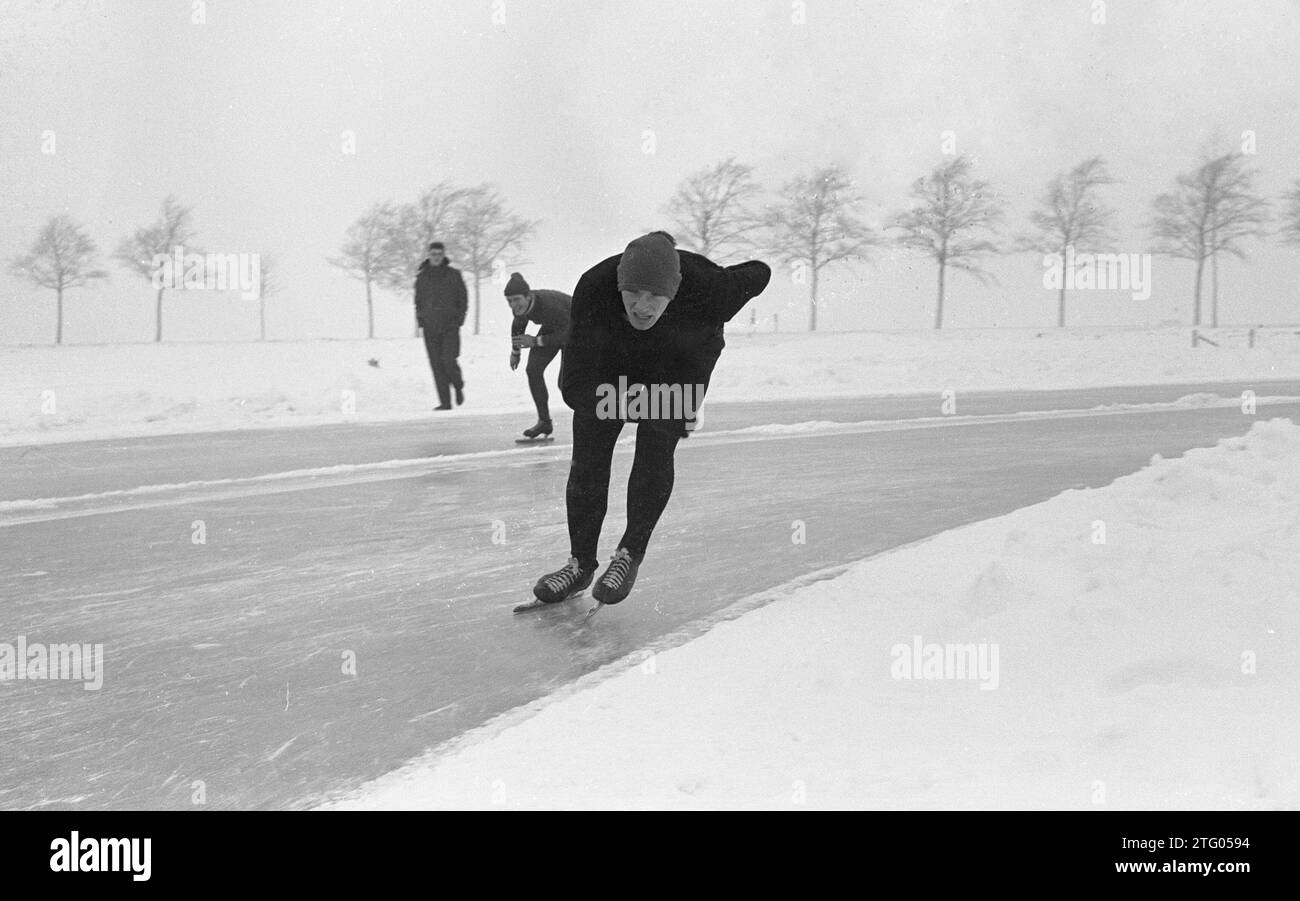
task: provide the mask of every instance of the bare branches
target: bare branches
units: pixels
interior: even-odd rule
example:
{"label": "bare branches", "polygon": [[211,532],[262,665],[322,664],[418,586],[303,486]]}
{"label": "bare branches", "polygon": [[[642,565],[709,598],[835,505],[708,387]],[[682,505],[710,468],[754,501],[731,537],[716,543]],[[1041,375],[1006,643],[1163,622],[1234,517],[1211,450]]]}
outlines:
{"label": "bare branches", "polygon": [[329,263],[344,270],[348,275],[364,282],[367,309],[368,337],[374,338],[373,286],[409,288],[411,237],[401,229],[402,212],[394,203],[386,202],[374,205],[348,228],[345,241],[338,256],[327,259]]}
{"label": "bare branches", "polygon": [[446,244],[449,255],[454,256],[458,249],[450,232],[455,218],[455,211],[466,191],[444,180],[423,191],[414,202],[397,206],[387,245],[381,251],[386,260],[377,283],[383,287],[396,291],[406,291],[410,289],[420,262],[425,256],[429,242],[440,240]]}
{"label": "bare branches", "polygon": [[493,275],[494,262],[522,250],[525,243],[535,232],[538,222],[521,218],[509,212],[497,189],[488,183],[461,191],[454,206],[449,246],[454,248],[463,270],[477,278],[486,278]]}
{"label": "bare branches", "polygon": [[56,291],[56,344],[61,344],[63,336],[63,294],[66,289],[84,286],[95,280],[108,278],[108,273],[95,265],[97,250],[95,243],[76,221],[66,215],[59,215],[50,218],[42,229],[29,252],[11,261],[11,271],[41,287]]}
{"label": "bare branches", "polygon": [[1114,209],[1102,204],[1097,196],[1098,188],[1118,183],[1109,173],[1102,157],[1091,157],[1067,172],[1059,174],[1051,181],[1038,209],[1030,213],[1030,221],[1038,233],[1027,240],[1030,248],[1045,253],[1061,253],[1064,248],[1071,245],[1082,250],[1106,251],[1113,240]]}
{"label": "bare branches", "polygon": [[93,265],[98,250],[95,243],[76,221],[66,215],[50,217],[28,253],[12,260],[11,267],[13,274],[23,277],[42,287],[61,291],[68,288],[84,286],[93,280],[108,278],[108,272]]}
{"label": "bare branches", "polygon": [[[1114,240],[1113,229],[1114,210],[1102,204],[1097,196],[1099,188],[1116,183],[1101,157],[1093,157],[1081,162],[1072,169],[1053,178],[1040,202],[1040,208],[1031,212],[1029,218],[1037,233],[1020,239],[1020,248],[1058,257],[1063,272],[1066,265],[1070,246],[1090,252],[1107,251]],[[1066,279],[1062,278],[1058,306],[1058,327],[1065,326]]]}
{"label": "bare branches", "polygon": [[871,248],[881,242],[877,233],[859,217],[858,210],[863,201],[845,171],[840,166],[829,166],[786,182],[779,191],[780,203],[767,207],[764,215],[765,243],[769,252],[784,264],[795,267],[797,272],[806,268],[810,276],[810,330],[816,329],[818,275],[822,269],[831,264],[852,259],[867,259]]}
{"label": "bare branches", "polygon": [[989,183],[972,177],[970,159],[960,156],[947,163],[939,165],[928,176],[915,180],[910,192],[916,204],[912,209],[896,215],[889,226],[901,233],[896,241],[903,246],[923,253],[938,262],[939,274],[935,327],[942,328],[945,274],[948,267],[966,272],[984,283],[991,277],[979,263],[986,256],[1000,252],[998,245],[983,235],[995,232],[1003,214]]}
{"label": "bare branches", "polygon": [[[1154,217],[1150,224],[1155,253],[1195,261],[1196,277],[1194,292],[1194,324],[1201,324],[1201,295],[1203,265],[1208,258],[1217,265],[1218,254],[1225,253],[1245,259],[1242,243],[1249,237],[1265,237],[1270,205],[1255,192],[1253,184],[1256,173],[1240,154],[1230,153],[1206,159],[1192,172],[1178,176],[1174,191],[1158,195],[1153,202]],[[1217,321],[1217,275],[1215,317]]]}
{"label": "bare branches", "polygon": [[454,204],[450,246],[456,249],[462,269],[472,277],[474,286],[474,334],[479,334],[481,318],[480,281],[491,276],[497,263],[518,254],[534,233],[539,222],[521,218],[509,212],[497,189],[488,183],[461,191]]}
{"label": "bare branches", "polygon": [[[132,236],[122,241],[113,255],[124,267],[146,278],[152,278],[154,271],[154,256],[159,255],[170,255],[174,247],[188,245],[193,241],[194,235],[192,209],[181,205],[173,195],[164,199],[159,218],[151,225],[137,229]],[[199,252],[196,248],[190,252]]]}
{"label": "bare branches", "polygon": [[1175,190],[1158,196],[1153,202],[1155,216],[1151,224],[1152,235],[1156,242],[1153,252],[1199,261],[1223,251],[1244,259],[1241,243],[1248,237],[1263,237],[1269,217],[1269,204],[1254,192],[1253,183],[1256,174],[1239,154],[1226,154],[1203,162],[1195,171],[1178,177]]}
{"label": "bare branches", "polygon": [[[113,257],[127,268],[139,275],[152,280],[155,271],[154,258],[158,255],[167,255],[173,253],[173,248],[190,244],[194,236],[191,208],[181,205],[173,195],[164,199],[160,216],[152,225],[140,228],[129,238],[122,240]],[[165,287],[156,285],[155,320],[155,342],[161,342],[163,333],[162,320],[162,306]],[[190,248],[191,252],[198,253],[197,248]]]}
{"label": "bare branches", "polygon": [[341,247],[338,255],[327,259],[328,263],[342,269],[351,277],[371,284],[395,269],[405,270],[405,260],[396,253],[396,225],[399,220],[399,210],[393,203],[380,203],[374,205],[347,229],[345,242]]}
{"label": "bare branches", "polygon": [[1292,189],[1283,196],[1283,200],[1286,204],[1286,209],[1283,215],[1283,224],[1280,233],[1283,243],[1300,245],[1300,180],[1297,180]]}
{"label": "bare branches", "polygon": [[754,246],[755,233],[763,224],[762,217],[751,207],[762,191],[752,176],[753,168],[738,162],[733,157],[698,171],[687,177],[663,209],[673,226],[673,232],[682,247],[710,258],[730,252],[741,252]]}

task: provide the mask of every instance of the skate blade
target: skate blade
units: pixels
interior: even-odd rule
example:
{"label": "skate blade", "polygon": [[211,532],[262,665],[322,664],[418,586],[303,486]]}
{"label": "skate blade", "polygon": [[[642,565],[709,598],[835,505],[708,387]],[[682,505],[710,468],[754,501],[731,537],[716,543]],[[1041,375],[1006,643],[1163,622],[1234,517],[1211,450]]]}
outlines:
{"label": "skate blade", "polygon": [[512,609],[512,613],[517,614],[545,608],[549,608],[558,607],[574,599],[582,596],[586,590],[581,590],[560,601],[548,603],[535,598],[525,602],[515,605]]}
{"label": "skate blade", "polygon": [[515,439],[515,443],[519,445],[532,445],[549,443],[555,439],[551,436],[532,439],[528,438],[519,438]]}
{"label": "skate blade", "polygon": [[590,621],[603,607],[607,605],[602,602],[597,601],[595,605],[589,608],[584,617],[584,623]]}

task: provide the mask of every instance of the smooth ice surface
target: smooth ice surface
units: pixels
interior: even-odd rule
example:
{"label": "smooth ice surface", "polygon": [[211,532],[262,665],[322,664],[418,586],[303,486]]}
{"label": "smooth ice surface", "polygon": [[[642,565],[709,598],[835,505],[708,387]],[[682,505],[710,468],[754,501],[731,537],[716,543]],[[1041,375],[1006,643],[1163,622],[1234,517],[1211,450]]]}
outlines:
{"label": "smooth ice surface", "polygon": [[[393,771],[429,750],[615,663],[694,637],[763,593],[783,594],[880,552],[1085,487],[1099,487],[1143,467],[1155,452],[1168,458],[1246,431],[1254,419],[1300,415],[1300,402],[1265,404],[1249,416],[1232,400],[1248,387],[1262,395],[1300,396],[1297,383],[1239,382],[1035,393],[959,394],[956,415],[936,422],[936,395],[709,405],[704,430],[680,445],[676,488],[631,599],[582,626],[581,604],[524,618],[508,613],[539,575],[568,555],[562,494],[568,467],[568,423],[552,447],[519,449],[510,441],[520,422],[512,415],[244,431],[0,448],[0,601],[6,614],[0,641],[103,642],[105,682],[98,692],[67,682],[0,682],[0,807],[193,807],[194,782],[202,781],[212,808],[305,806]],[[617,450],[602,556],[607,556],[622,525],[630,446]],[[795,520],[806,526],[807,544],[792,543]],[[949,567],[942,553],[917,572]],[[764,665],[759,659],[734,673],[737,680]]]}
{"label": "smooth ice surface", "polygon": [[[1300,805],[1300,648],[1293,639],[1300,627],[1300,427],[1281,419],[1254,424],[1248,434],[1151,465],[1104,488],[1079,490],[876,557],[726,623],[687,644],[625,661],[620,671],[467,737],[458,746],[378,780],[336,807],[528,807],[1219,808],[1294,808]],[[969,672],[899,668],[904,654],[930,643],[997,647],[996,666]]]}

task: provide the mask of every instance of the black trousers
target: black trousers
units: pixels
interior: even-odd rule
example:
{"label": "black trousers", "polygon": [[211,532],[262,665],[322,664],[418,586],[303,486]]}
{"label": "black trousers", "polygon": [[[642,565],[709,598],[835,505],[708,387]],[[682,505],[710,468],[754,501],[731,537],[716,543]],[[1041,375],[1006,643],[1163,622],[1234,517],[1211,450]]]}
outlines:
{"label": "black trousers", "polygon": [[[566,499],[571,552],[585,567],[596,565],[599,535],[607,509],[609,484],[613,451],[624,423],[616,419],[601,419],[594,416],[575,413],[573,423],[573,449]],[[661,421],[645,421],[635,424],[637,431],[634,459],[627,487],[627,526],[618,546],[627,548],[638,561],[644,555],[651,535],[671,496],[674,480],[674,452],[681,435],[680,424]]]}
{"label": "black trousers", "polygon": [[450,405],[450,388],[463,388],[463,381],[461,371],[457,361],[460,349],[459,329],[432,332],[424,329],[423,336],[435,384],[436,391],[441,405]]}
{"label": "black trousers", "polygon": [[526,370],[530,391],[536,407],[539,420],[550,421],[548,391],[544,377],[545,369],[560,351],[561,347],[535,346],[530,349]]}

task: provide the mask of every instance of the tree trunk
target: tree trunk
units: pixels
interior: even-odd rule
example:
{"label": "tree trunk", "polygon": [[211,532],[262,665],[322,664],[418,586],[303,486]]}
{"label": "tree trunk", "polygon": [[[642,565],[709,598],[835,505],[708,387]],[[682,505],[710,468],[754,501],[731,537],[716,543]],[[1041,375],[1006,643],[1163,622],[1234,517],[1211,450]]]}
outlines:
{"label": "tree trunk", "polygon": [[942,329],[945,285],[945,278],[946,260],[940,260],[939,265],[938,286],[935,322],[934,329]]}
{"label": "tree trunk", "polygon": [[481,279],[476,270],[474,277],[474,327],[473,334],[477,336],[480,331],[480,287]]}
{"label": "tree trunk", "polygon": [[63,288],[59,286],[56,290],[57,294],[57,304],[56,311],[57,315],[56,336],[56,345],[61,345],[63,338]]}
{"label": "tree trunk", "polygon": [[374,319],[371,281],[368,277],[365,282],[368,323],[368,338],[374,339]]}
{"label": "tree trunk", "polygon": [[810,286],[810,324],[809,328],[810,332],[815,332],[817,325],[817,310],[818,272],[817,268],[813,265],[812,270]]}
{"label": "tree trunk", "polygon": [[1212,307],[1211,311],[1212,327],[1217,327],[1218,323],[1218,277],[1217,254],[1219,249],[1217,235],[1217,221],[1211,231],[1211,246],[1213,250],[1211,254],[1212,286]]}
{"label": "tree trunk", "polygon": [[1202,279],[1204,263],[1204,258],[1200,257],[1197,262],[1194,292],[1194,306],[1193,325],[1198,327],[1201,323],[1201,307]]}
{"label": "tree trunk", "polygon": [[162,340],[162,322],[163,302],[164,288],[159,288],[156,294],[155,343],[160,343]]}
{"label": "tree trunk", "polygon": [[1063,249],[1061,256],[1061,274],[1062,284],[1059,292],[1058,309],[1058,327],[1064,327],[1066,322],[1066,276],[1065,269],[1067,257]]}
{"label": "tree trunk", "polygon": [[1216,328],[1218,327],[1219,313],[1219,284],[1217,258],[1217,252],[1211,256],[1212,282],[1212,294],[1211,325]]}
{"label": "tree trunk", "polygon": [[266,341],[265,308],[265,298],[259,295],[259,340]]}

